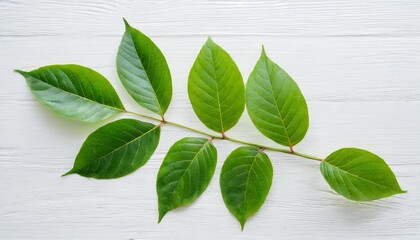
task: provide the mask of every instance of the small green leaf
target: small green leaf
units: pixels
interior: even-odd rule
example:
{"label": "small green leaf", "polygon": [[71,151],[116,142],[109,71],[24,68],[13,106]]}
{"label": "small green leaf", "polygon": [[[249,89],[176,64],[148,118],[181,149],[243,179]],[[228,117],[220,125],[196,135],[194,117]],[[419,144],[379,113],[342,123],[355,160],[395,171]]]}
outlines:
{"label": "small green leaf", "polygon": [[163,117],[164,114],[168,108],[172,97],[172,86],[170,70],[164,56],[160,50],[151,39],[138,30],[130,26],[124,18],[126,30],[123,36],[117,55],[117,69],[118,75],[122,83],[128,92],[138,104]]}
{"label": "small green leaf", "polygon": [[220,133],[224,133],[233,127],[238,121],[244,111],[245,103],[245,92],[244,85],[241,74],[237,66],[229,54],[217,44],[212,41],[209,37],[197,57],[190,72],[188,80],[188,93],[194,111],[200,120],[209,128]]}
{"label": "small green leaf", "polygon": [[322,174],[332,189],[341,195],[349,199],[359,201],[370,201],[391,196],[396,194],[407,192],[401,189],[393,172],[382,158],[368,151],[355,148],[342,148],[332,153],[321,163],[320,168]]}
{"label": "small green leaf", "polygon": [[267,137],[282,145],[292,147],[301,141],[304,137],[308,129],[309,123],[308,109],[304,98],[297,84],[286,72],[270,59],[267,56],[263,48],[260,58],[257,63],[248,80],[246,90],[246,104],[249,115],[256,128]]}
{"label": "small green leaf", "polygon": [[156,126],[152,124],[132,119],[122,119],[110,123],[98,129],[88,136],[86,140],[83,144],[76,158],[73,169],[64,175],[76,173],[82,176],[87,177],[101,179],[111,179],[121,177],[133,172],[145,164],[154,152],[158,144],[160,135],[160,125]]}
{"label": "small green leaf", "polygon": [[180,140],[171,147],[164,160],[159,170],[157,178],[157,188],[159,208],[159,223],[167,212],[176,208],[190,204],[198,198],[205,190],[209,184],[214,173],[217,161],[217,151],[210,140],[203,138],[198,138],[188,137]]}
{"label": "small green leaf", "polygon": [[94,70],[78,65],[68,64],[70,65],[54,65],[46,66],[27,72],[15,70],[24,76],[34,96],[45,106],[50,110],[58,114],[67,118],[88,122],[96,122],[107,118],[123,111],[124,108],[117,94],[107,79]]}
{"label": "small green leaf", "polygon": [[240,223],[243,231],[246,220],[258,211],[263,204],[269,192],[271,186],[273,174],[273,170],[271,162],[267,155],[255,147],[239,147],[228,156],[223,165],[220,178],[220,185],[223,198],[226,206],[229,210],[237,219]]}

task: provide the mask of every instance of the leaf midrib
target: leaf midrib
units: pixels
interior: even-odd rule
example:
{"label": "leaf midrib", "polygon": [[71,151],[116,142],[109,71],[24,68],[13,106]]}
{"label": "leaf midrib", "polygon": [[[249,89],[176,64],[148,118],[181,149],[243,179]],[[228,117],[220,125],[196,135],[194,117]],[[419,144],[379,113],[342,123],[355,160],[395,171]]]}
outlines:
{"label": "leaf midrib", "polygon": [[159,128],[159,125],[156,125],[156,126],[139,136],[125,143],[119,147],[111,151],[106,154],[95,159],[82,167],[81,167],[77,169],[73,169],[69,172],[74,172],[72,173],[79,171],[79,170],[84,168],[87,166],[91,165],[95,162],[102,161],[103,159],[104,158],[111,154],[112,154],[117,151],[124,147],[125,147],[138,140],[150,133],[156,129]]}
{"label": "leaf midrib", "polygon": [[197,157],[205,148],[210,142],[208,139],[207,141],[199,150],[194,156],[191,161],[185,169],[184,172],[180,178],[171,194],[171,196],[169,197],[167,202],[170,202],[175,194],[179,186],[179,184],[185,175],[188,169],[190,168],[194,161],[196,161],[198,159]]}
{"label": "leaf midrib", "polygon": [[219,82],[217,80],[216,67],[215,69],[213,54],[211,47],[209,47],[210,51],[210,55],[212,68],[214,75],[215,79],[214,79],[216,83],[216,93],[218,105],[218,110],[220,119],[221,131],[223,134],[224,132],[223,119],[221,109],[220,99],[219,88]]}
{"label": "leaf midrib", "polygon": [[397,190],[384,185],[382,185],[378,183],[372,181],[368,179],[361,177],[358,175],[351,173],[340,168],[339,167],[332,164],[326,161],[324,161],[322,162],[331,166],[336,169],[337,169],[341,172],[345,172],[344,173],[357,178],[370,183],[374,185],[376,185],[390,190],[398,192],[400,192],[402,191],[397,189]]}
{"label": "leaf midrib", "polygon": [[250,174],[251,174],[254,163],[256,162],[257,156],[259,153],[258,151],[253,158],[252,163],[249,169],[249,171],[247,175],[247,179],[245,185],[244,203],[244,219],[242,220],[246,221],[246,212],[247,206],[246,201],[247,197],[248,189]]}
{"label": "leaf midrib", "polygon": [[[276,109],[279,115],[279,118],[283,127],[286,137],[290,147],[292,147],[291,141],[285,124],[283,118],[283,117],[279,108],[278,104],[274,95],[274,91],[272,83],[270,74],[268,74],[269,82],[270,82],[270,87],[272,94],[273,99],[274,97],[274,101],[276,108]],[[269,73],[268,69],[267,60],[268,59],[264,59],[264,64],[267,71],[267,73]]]}
{"label": "leaf midrib", "polygon": [[[128,30],[127,28],[128,34],[129,32],[131,42],[132,42],[135,49],[140,62],[142,65],[147,78],[147,82],[148,82],[150,86],[153,91],[153,95],[157,104],[158,109],[161,116],[163,118],[164,115],[161,108],[160,103],[158,100],[158,98],[154,88],[152,84],[151,83],[148,73],[144,67],[143,63],[140,57],[139,51],[137,48],[135,43],[134,42],[132,34],[130,30],[131,30],[131,26],[130,25]],[[140,32],[139,30],[140,34],[143,34]],[[145,37],[147,37],[146,35]]]}
{"label": "leaf midrib", "polygon": [[42,80],[37,78],[30,75],[29,74],[29,73],[21,71],[23,72],[23,73],[28,75],[30,77],[36,80],[54,88],[58,89],[71,95],[74,96],[81,98],[90,102],[92,102],[96,104],[99,104],[104,106],[118,111],[123,112],[124,110],[119,108],[95,101],[84,96],[78,95],[74,93],[68,91],[53,85],[47,82],[43,81]]}

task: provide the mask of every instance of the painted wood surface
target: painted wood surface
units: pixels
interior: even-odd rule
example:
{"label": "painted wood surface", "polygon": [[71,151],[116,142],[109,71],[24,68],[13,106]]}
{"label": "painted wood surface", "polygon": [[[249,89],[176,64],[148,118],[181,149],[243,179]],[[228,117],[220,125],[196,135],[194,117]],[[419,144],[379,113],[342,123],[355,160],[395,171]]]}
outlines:
{"label": "painted wood surface", "polygon": [[[370,1],[355,0],[337,1],[226,1],[51,1],[0,0],[0,239],[309,239],[420,239],[420,233],[420,22],[420,0],[391,1],[382,0]],[[295,150],[323,157],[339,148],[349,146],[364,148],[376,153],[387,161],[408,193],[369,203],[351,202],[332,192],[319,173],[319,163],[279,153],[267,152],[273,162],[274,174],[273,184],[265,205],[248,223],[244,231],[225,207],[221,198],[218,180],[223,161],[238,144],[215,140],[219,155],[215,176],[207,191],[191,206],[171,212],[158,224],[157,197],[155,187],[157,171],[166,152],[175,141],[185,136],[199,136],[190,132],[165,125],[159,147],[146,166],[125,178],[107,181],[101,181],[74,176],[59,177],[71,167],[81,144],[89,133],[105,123],[85,124],[57,117],[40,106],[32,96],[22,77],[12,71],[16,68],[27,70],[54,63],[77,63],[96,69],[111,81],[128,109],[148,114],[131,99],[118,80],[115,68],[115,57],[124,28],[122,17],[153,38],[166,56],[173,76],[174,96],[167,114],[168,119],[206,130],[194,114],[187,96],[186,85],[189,69],[208,35],[230,52],[246,80],[258,58],[262,43],[271,58],[288,71],[298,83],[307,100],[310,114],[310,127],[306,137]],[[274,142],[264,138],[253,126],[245,112],[237,126],[228,132],[229,136],[275,146]]]}

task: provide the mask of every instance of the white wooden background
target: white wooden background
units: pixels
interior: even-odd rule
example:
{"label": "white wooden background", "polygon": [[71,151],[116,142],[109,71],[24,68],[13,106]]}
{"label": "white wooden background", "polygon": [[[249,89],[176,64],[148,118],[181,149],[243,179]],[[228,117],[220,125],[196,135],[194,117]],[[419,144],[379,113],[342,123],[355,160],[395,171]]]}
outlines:
{"label": "white wooden background", "polygon": [[[309,239],[420,239],[420,30],[420,0],[373,1],[356,0],[336,1],[317,0],[211,1],[184,0],[180,1],[106,1],[0,0],[0,239]],[[166,118],[206,130],[193,113],[186,92],[187,76],[197,53],[209,34],[233,56],[246,80],[258,58],[262,42],[268,54],[294,77],[306,97],[310,112],[310,130],[295,150],[323,157],[340,147],[351,146],[368,149],[385,158],[408,193],[369,203],[357,203],[345,199],[332,192],[319,173],[319,163],[278,153],[268,152],[274,166],[275,175],[271,191],[261,211],[248,221],[244,231],[223,204],[218,183],[221,166],[227,155],[240,145],[222,141],[215,141],[219,157],[215,175],[207,191],[191,206],[171,212],[158,225],[155,180],[160,163],[168,149],[178,138],[197,135],[168,125],[163,127],[160,145],[145,167],[125,178],[109,181],[88,179],[75,175],[62,178],[61,174],[70,169],[80,146],[88,134],[103,124],[85,124],[57,117],[40,106],[32,96],[23,78],[12,71],[16,68],[27,70],[54,63],[77,63],[96,69],[108,78],[121,96],[127,108],[147,114],[130,98],[118,80],[115,68],[115,58],[124,27],[121,17],[126,17],[133,26],[140,29],[154,40],[166,56],[173,76],[174,96]],[[252,127],[248,116],[245,112],[238,125],[227,134],[233,137],[273,145]]]}

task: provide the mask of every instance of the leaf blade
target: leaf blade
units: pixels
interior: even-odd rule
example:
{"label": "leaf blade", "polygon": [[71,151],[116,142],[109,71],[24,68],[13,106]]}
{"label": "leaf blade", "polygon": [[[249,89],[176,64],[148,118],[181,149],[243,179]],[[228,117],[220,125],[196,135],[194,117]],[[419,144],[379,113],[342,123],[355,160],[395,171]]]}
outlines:
{"label": "leaf blade", "polygon": [[154,152],[158,144],[160,135],[160,126],[132,119],[121,119],[107,124],[101,127],[89,135],[83,144],[75,160],[74,167],[62,176],[76,173],[84,177],[100,179],[109,179],[118,178],[130,174],[145,164]]}
{"label": "leaf blade", "polygon": [[166,213],[176,208],[190,204],[198,198],[205,190],[208,186],[214,173],[217,161],[217,151],[210,140],[203,138],[198,138],[188,137],[180,140],[171,147],[164,159],[158,173],[156,186],[158,195],[159,211],[159,217],[158,222],[160,222]]}
{"label": "leaf blade", "polygon": [[220,185],[222,196],[226,206],[229,210],[236,218],[240,222],[242,230],[248,218],[255,214],[262,206],[270,190],[273,176],[273,170],[271,162],[267,155],[255,147],[239,147],[232,152],[226,159],[221,171],[220,180]]}
{"label": "leaf blade", "polygon": [[52,65],[46,66],[27,72],[20,70],[14,70],[24,76],[32,93],[38,101],[48,109],[53,112],[64,117],[76,120],[88,122],[95,122],[103,120],[125,110],[122,103],[114,89],[107,79],[97,72],[93,70],[83,66],[72,64],[64,65]]}
{"label": "leaf blade", "polygon": [[281,68],[267,56],[263,47],[260,58],[254,68],[248,79],[246,90],[246,104],[249,116],[256,127],[262,134],[274,141],[282,145],[292,147],[301,141],[305,136],[309,126],[309,118],[307,104],[296,82]]}
{"label": "leaf blade", "polygon": [[188,94],[194,111],[199,119],[210,129],[220,133],[224,133],[233,127],[239,120],[245,108],[245,89],[241,74],[236,64],[231,57],[225,50],[215,43],[209,37],[197,57],[191,69],[188,79]]}
{"label": "leaf blade", "polygon": [[162,52],[150,38],[138,30],[130,26],[124,18],[126,30],[121,41],[117,56],[117,72],[120,79],[125,88],[137,103],[147,109],[163,117],[169,106],[172,96],[172,83],[170,71],[166,60]]}
{"label": "leaf blade", "polygon": [[382,158],[368,151],[355,148],[342,148],[329,155],[325,160],[321,162],[320,169],[323,176],[332,189],[341,195],[351,200],[360,201],[371,201],[406,192],[401,189],[393,172]]}

